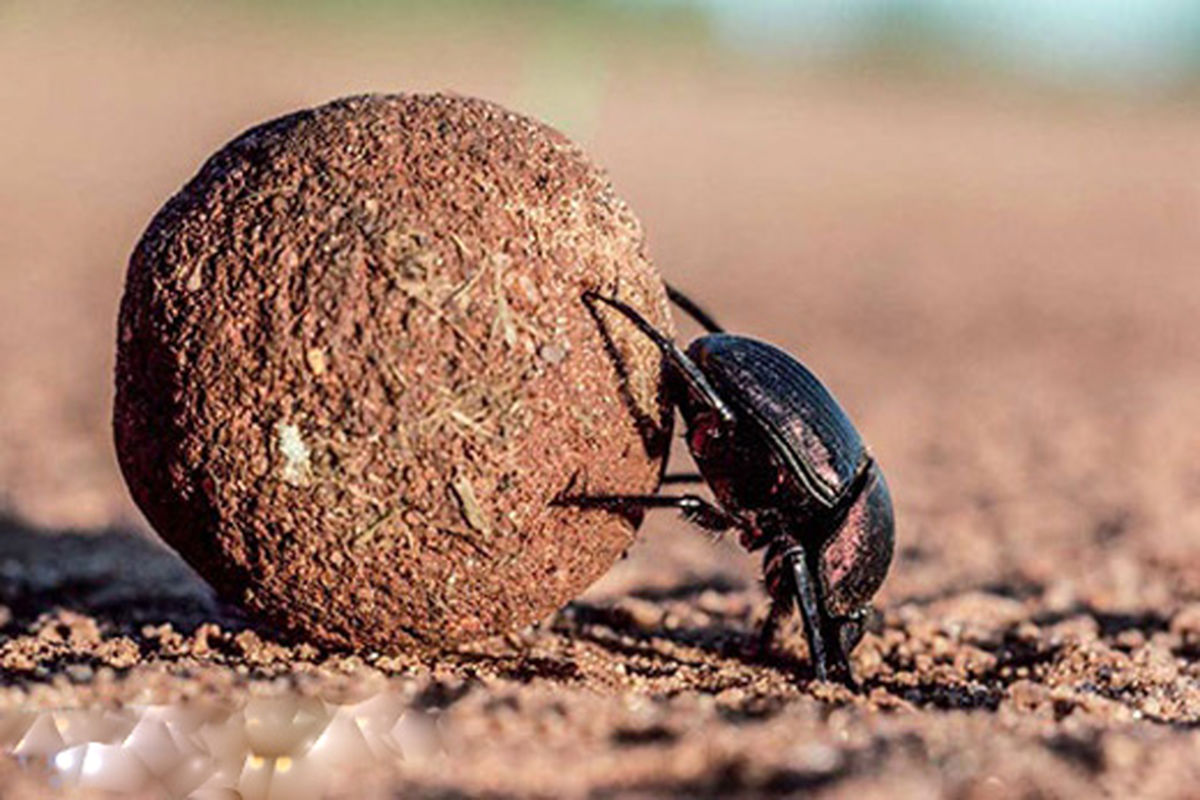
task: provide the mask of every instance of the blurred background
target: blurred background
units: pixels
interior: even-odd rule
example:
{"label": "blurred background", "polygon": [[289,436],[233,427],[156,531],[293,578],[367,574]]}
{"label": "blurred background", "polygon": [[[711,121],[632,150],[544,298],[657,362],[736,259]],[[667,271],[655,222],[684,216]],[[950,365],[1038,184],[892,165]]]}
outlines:
{"label": "blurred background", "polygon": [[[43,702],[69,707],[122,685],[220,693],[250,676],[362,677],[362,658],[261,642],[174,558],[153,546],[116,470],[110,427],[116,318],[127,258],[152,215],[224,143],[263,120],[352,93],[444,90],[483,97],[552,123],[586,147],[643,221],[656,265],[731,328],[795,351],[839,395],[885,470],[897,505],[897,559],[877,602],[883,620],[857,652],[872,691],[867,706],[805,685],[794,662],[754,665],[739,655],[766,607],[756,562],[730,536],[716,544],[670,514],[651,515],[630,555],[551,624],[415,671],[422,696],[450,708],[448,734],[466,756],[426,778],[424,796],[578,796],[625,796],[604,787],[649,786],[635,796],[720,796],[744,784],[746,795],[841,789],[841,796],[1091,796],[1172,796],[1195,784],[1200,738],[1200,5],[1196,0],[495,0],[0,0],[0,701],[21,703],[15,686],[41,686]],[[390,675],[410,673],[408,661],[362,656]],[[13,792],[10,766],[0,757],[0,796]]]}
{"label": "blurred background", "polygon": [[[259,121],[340,96],[360,92],[446,90],[485,97],[550,122],[586,146],[641,217],[661,272],[707,305],[730,327],[778,342],[800,354],[839,393],[890,473],[900,515],[903,563],[888,592],[909,596],[946,564],[930,555],[953,549],[954,574],[980,581],[1010,569],[1028,577],[1085,554],[1112,573],[1105,587],[1135,586],[1139,568],[1104,563],[1096,537],[1128,534],[1149,560],[1195,555],[1200,482],[1194,414],[1200,341],[1200,5],[1186,0],[1008,0],[522,0],[214,2],[6,0],[0,14],[0,507],[25,524],[44,530],[144,527],[119,481],[108,432],[115,319],[127,256],[152,214],[222,144]],[[682,544],[655,554],[693,569],[714,551]]]}

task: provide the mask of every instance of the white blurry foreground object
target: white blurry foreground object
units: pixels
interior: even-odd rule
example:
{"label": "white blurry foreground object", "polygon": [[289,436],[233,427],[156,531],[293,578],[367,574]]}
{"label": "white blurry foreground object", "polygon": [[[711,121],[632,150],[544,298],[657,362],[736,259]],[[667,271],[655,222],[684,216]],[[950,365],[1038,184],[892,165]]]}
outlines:
{"label": "white blurry foreground object", "polygon": [[321,797],[340,773],[357,771],[370,764],[414,765],[442,753],[436,717],[413,707],[405,695],[392,691],[383,691],[350,703],[338,703],[290,692],[252,697],[240,706],[199,701],[170,705],[131,706],[121,709],[75,709],[0,713],[0,750],[26,767],[46,774],[52,787],[115,794],[142,792],[173,798],[212,798],[237,797],[246,800],[301,800]]}

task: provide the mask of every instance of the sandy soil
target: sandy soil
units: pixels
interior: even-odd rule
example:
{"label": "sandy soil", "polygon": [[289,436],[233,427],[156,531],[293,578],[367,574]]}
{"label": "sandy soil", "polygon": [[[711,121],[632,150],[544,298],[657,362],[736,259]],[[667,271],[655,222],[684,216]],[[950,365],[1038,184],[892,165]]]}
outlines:
{"label": "sandy soil", "polygon": [[792,348],[834,387],[886,469],[897,505],[899,551],[872,630],[854,656],[863,694],[811,683],[799,635],[768,664],[741,655],[765,609],[753,559],[666,516],[651,518],[632,554],[578,601],[541,626],[431,661],[285,647],[214,602],[202,583],[148,537],[115,472],[108,427],[115,312],[126,255],[153,211],[223,141],[262,118],[357,90],[452,87],[554,118],[562,96],[528,75],[540,65],[517,25],[483,39],[468,32],[438,42],[292,27],[265,33],[260,20],[86,18],[17,5],[0,35],[0,281],[0,495],[8,512],[0,527],[0,706],[7,709],[170,699],[208,692],[236,698],[283,680],[305,692],[388,679],[439,714],[452,759],[364,776],[352,787],[413,796],[609,796],[817,794],[836,796],[1193,796],[1200,774],[1200,431],[1197,421],[1200,283],[1200,112],[1184,107],[828,79],[602,50],[570,63],[594,78],[595,107],[555,119],[586,143],[642,217],[663,273],[709,303],[728,325]]}

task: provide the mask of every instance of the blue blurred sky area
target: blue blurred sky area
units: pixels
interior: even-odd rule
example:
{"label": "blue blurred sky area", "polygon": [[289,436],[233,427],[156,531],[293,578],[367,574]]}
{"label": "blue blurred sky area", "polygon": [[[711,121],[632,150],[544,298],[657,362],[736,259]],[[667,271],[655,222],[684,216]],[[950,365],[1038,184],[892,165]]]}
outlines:
{"label": "blue blurred sky area", "polygon": [[951,60],[1049,82],[1068,84],[1092,83],[1138,88],[1193,82],[1200,71],[1200,0],[612,0],[626,5],[650,2],[666,5],[698,7],[705,11],[717,35],[728,44],[753,53],[830,60],[867,56],[919,63],[922,59]]}

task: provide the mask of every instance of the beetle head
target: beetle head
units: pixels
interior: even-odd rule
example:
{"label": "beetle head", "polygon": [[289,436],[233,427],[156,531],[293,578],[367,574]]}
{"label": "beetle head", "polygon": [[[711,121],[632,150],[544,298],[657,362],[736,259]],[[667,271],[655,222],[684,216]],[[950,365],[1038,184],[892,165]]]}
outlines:
{"label": "beetle head", "polygon": [[868,607],[864,606],[853,612],[847,617],[841,619],[837,631],[842,654],[849,654],[857,647],[865,632],[867,619],[869,612]]}
{"label": "beetle head", "polygon": [[849,617],[861,612],[881,586],[891,563],[894,546],[894,518],[891,497],[881,471],[872,463],[871,473],[866,484],[853,501],[823,548],[820,559],[820,574],[827,612],[837,617]]}

